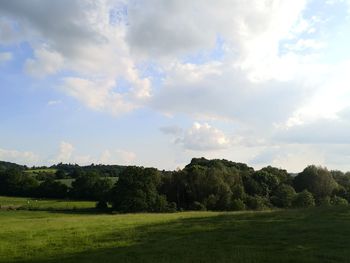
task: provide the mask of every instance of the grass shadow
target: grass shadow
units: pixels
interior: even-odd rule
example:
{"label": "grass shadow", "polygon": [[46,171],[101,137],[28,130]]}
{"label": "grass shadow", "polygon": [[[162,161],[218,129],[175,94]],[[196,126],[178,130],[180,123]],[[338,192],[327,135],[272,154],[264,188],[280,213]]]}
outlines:
{"label": "grass shadow", "polygon": [[91,250],[87,248],[82,252],[59,256],[54,258],[36,259],[24,262],[29,263],[37,262],[42,263],[47,262],[51,263],[58,262],[66,263],[81,262],[97,262],[101,259],[104,263],[115,262],[235,262],[239,263],[264,262],[346,262],[350,255],[350,244],[348,238],[350,234],[350,220],[349,211],[337,210],[308,209],[310,210],[298,210],[246,213],[229,213],[208,217],[184,218],[159,224],[153,224],[136,227],[132,230],[118,230],[105,234],[94,241],[100,244],[115,244],[111,247]]}

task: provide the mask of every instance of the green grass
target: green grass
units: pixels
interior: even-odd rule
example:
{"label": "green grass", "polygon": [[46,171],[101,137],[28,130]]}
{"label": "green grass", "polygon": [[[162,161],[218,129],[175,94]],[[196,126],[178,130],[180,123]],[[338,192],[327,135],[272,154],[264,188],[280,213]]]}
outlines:
{"label": "green grass", "polygon": [[305,210],[287,210],[260,212],[188,212],[168,214],[81,214],[38,211],[0,211],[0,262],[50,262],[74,263],[80,262],[239,262],[350,262],[350,208],[316,208]]}
{"label": "green grass", "polygon": [[0,196],[0,205],[3,209],[12,208],[10,207],[17,208],[22,208],[36,210],[84,210],[91,209],[95,207],[96,202],[90,201],[74,201],[64,200],[42,199],[29,198],[17,197],[8,197]]}
{"label": "green grass", "polygon": [[26,173],[36,174],[43,173],[52,173],[52,174],[56,173],[57,169],[53,168],[48,168],[46,169],[30,169],[23,171]]}

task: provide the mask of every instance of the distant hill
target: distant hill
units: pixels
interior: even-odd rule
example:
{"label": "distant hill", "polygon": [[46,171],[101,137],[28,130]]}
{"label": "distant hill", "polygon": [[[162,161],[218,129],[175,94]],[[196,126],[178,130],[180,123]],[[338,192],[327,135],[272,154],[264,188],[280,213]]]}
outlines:
{"label": "distant hill", "polygon": [[21,165],[14,163],[4,161],[0,161],[0,171],[6,170],[9,169],[18,169],[23,170],[27,169],[27,166],[23,165]]}

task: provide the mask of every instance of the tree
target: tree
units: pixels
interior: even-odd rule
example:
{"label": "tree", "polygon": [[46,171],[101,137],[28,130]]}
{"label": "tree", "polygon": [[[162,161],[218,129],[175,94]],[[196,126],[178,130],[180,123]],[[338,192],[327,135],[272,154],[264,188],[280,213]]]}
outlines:
{"label": "tree", "polygon": [[80,199],[93,200],[105,200],[108,196],[110,190],[112,186],[112,182],[108,179],[102,178],[95,172],[91,171],[92,172],[82,173],[74,180],[72,184],[72,188],[70,193],[72,197]]}
{"label": "tree", "polygon": [[59,169],[55,172],[55,178],[58,179],[65,179],[66,178],[66,174],[63,170]]}
{"label": "tree", "polygon": [[273,190],[275,190],[279,184],[279,180],[277,176],[266,171],[262,170],[254,172],[252,175],[245,176],[244,179],[244,186],[247,193],[253,196],[256,195],[263,196],[268,198]]}
{"label": "tree", "polygon": [[291,184],[292,182],[292,178],[290,174],[285,170],[270,166],[269,166],[262,168],[261,171],[264,171],[276,176],[278,179],[280,183],[287,184]]}
{"label": "tree", "polygon": [[294,188],[289,185],[281,184],[277,189],[271,199],[272,204],[277,207],[284,208],[290,207],[292,206],[292,202],[295,197],[296,193],[294,189]]}
{"label": "tree", "polygon": [[256,195],[257,196],[247,196],[245,200],[245,203],[249,209],[258,210],[263,210],[271,206],[267,198],[265,197],[260,196]]}
{"label": "tree", "polygon": [[194,201],[192,205],[191,203],[190,210],[199,211],[205,211],[207,210],[205,205],[197,201],[195,201],[195,203]]}
{"label": "tree", "polygon": [[305,190],[296,195],[295,199],[293,201],[293,206],[296,207],[302,208],[305,207],[311,207],[315,206],[315,200],[313,196],[309,191]]}
{"label": "tree", "polygon": [[316,200],[320,200],[325,197],[331,195],[333,191],[338,186],[336,182],[333,178],[330,172],[325,168],[312,165],[307,167],[300,173],[295,177],[294,182],[295,189],[299,192],[305,190],[305,189],[312,193],[315,196]]}
{"label": "tree", "polygon": [[66,198],[68,195],[68,187],[64,184],[60,182],[58,182],[51,178],[49,178],[47,179],[39,185],[37,192],[38,197],[55,198]]}
{"label": "tree", "polygon": [[11,168],[1,173],[0,178],[0,194],[4,195],[17,196],[32,196],[35,194],[35,190],[38,186],[39,184],[37,180],[32,177],[28,175],[23,173],[20,169],[16,168]]}
{"label": "tree", "polygon": [[236,211],[241,211],[246,209],[246,206],[244,202],[240,199],[235,199],[234,201],[233,199],[231,206],[231,210]]}
{"label": "tree", "polygon": [[225,162],[218,160],[209,161],[203,158],[201,159],[195,159],[181,171],[166,173],[162,178],[162,186],[160,187],[160,191],[167,196],[168,201],[177,202],[178,207],[187,209],[191,209],[194,202],[199,202],[207,208],[211,210],[229,210],[230,208],[233,197],[233,189],[237,198],[241,198],[244,194],[244,190],[242,187],[241,177],[238,172],[237,168],[230,166],[226,166]]}
{"label": "tree", "polygon": [[155,168],[145,168],[132,166],[125,169],[121,174],[118,181],[111,191],[111,201],[114,209],[123,212],[150,212],[159,210],[158,208],[164,206],[164,198],[160,196],[157,190],[160,183],[160,174]]}

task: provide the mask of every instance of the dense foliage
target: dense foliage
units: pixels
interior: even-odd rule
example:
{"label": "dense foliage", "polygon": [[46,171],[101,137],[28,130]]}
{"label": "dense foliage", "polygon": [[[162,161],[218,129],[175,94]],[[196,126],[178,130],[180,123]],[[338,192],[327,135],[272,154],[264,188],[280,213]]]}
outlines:
{"label": "dense foliage", "polygon": [[194,158],[184,169],[176,171],[160,171],[154,168],[146,168],[133,166],[101,165],[80,166],[69,164],[60,164],[49,167],[40,167],[32,168],[4,162],[0,162],[0,195],[40,197],[45,198],[65,198],[81,200],[93,200],[98,201],[98,209],[107,209],[109,203],[114,210],[122,212],[137,212],[141,211],[154,212],[185,210],[216,210],[221,211],[253,209],[258,210],[275,207],[281,208],[341,205],[347,205],[350,200],[350,173],[345,173],[338,171],[329,171],[325,168],[312,165],[307,167],[300,173],[296,175],[291,175],[285,170],[269,166],[256,171],[245,164],[233,162],[226,160],[208,160],[204,158]]}

